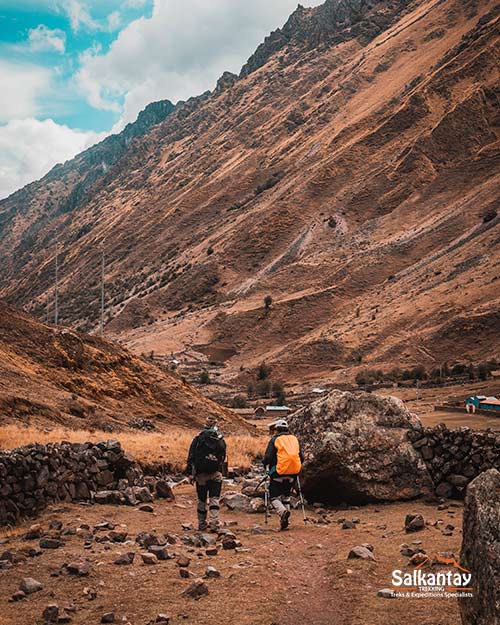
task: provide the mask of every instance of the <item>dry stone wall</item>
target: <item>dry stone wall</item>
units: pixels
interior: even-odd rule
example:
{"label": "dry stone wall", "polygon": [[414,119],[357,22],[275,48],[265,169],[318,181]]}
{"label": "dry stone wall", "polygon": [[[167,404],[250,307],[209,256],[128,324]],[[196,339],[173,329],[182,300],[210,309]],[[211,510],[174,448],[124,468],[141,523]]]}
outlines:
{"label": "dry stone wall", "polygon": [[35,516],[50,503],[61,501],[69,502],[91,500],[118,503],[134,503],[145,500],[152,500],[149,489],[144,486],[145,480],[140,469],[131,457],[126,454],[117,441],[105,441],[107,442],[78,444],[66,442],[45,445],[33,444],[9,451],[0,452],[0,525],[13,524],[23,517]]}
{"label": "dry stone wall", "polygon": [[434,483],[436,495],[442,497],[463,497],[468,484],[480,474],[492,468],[500,470],[500,433],[489,430],[480,431],[465,427],[454,429],[448,429],[443,423],[434,427],[408,431],[408,435],[414,447],[425,462]]}

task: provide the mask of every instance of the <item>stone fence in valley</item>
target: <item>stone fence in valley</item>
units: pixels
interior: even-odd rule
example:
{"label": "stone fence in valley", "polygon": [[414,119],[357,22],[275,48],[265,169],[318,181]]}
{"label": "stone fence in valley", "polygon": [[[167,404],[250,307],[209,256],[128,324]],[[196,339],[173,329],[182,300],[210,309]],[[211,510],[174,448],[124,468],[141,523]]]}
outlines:
{"label": "stone fence in valley", "polygon": [[463,497],[468,484],[479,474],[492,468],[500,470],[500,433],[489,430],[476,430],[466,427],[448,429],[443,423],[434,427],[428,427],[421,430],[411,430],[408,435],[414,447],[419,453],[426,464],[435,486],[436,495],[442,497]]}
{"label": "stone fence in valley", "polygon": [[0,525],[14,524],[23,518],[35,516],[49,504],[54,502],[89,501],[135,505],[152,501],[154,496],[174,497],[167,482],[144,476],[140,467],[121,447],[116,440],[96,443],[72,443],[66,442],[43,445],[33,444],[9,451],[0,452]]}

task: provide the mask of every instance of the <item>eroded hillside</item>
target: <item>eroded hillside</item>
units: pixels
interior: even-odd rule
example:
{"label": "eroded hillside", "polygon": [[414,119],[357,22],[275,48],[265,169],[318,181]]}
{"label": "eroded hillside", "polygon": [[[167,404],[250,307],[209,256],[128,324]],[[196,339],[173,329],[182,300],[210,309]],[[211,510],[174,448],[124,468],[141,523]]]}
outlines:
{"label": "eroded hillside", "polygon": [[[273,33],[251,57],[239,77],[225,73],[214,91],[177,106],[167,118],[133,141],[69,210],[60,210],[77,177],[78,158],[64,166],[68,174],[59,178],[56,171],[0,203],[1,295],[41,316],[53,290],[54,240],[58,232],[61,250],[61,311],[63,322],[90,330],[98,320],[100,243],[106,241],[109,330],[138,352],[200,354],[225,363],[223,379],[232,379],[266,359],[279,377],[289,381],[351,379],[360,363],[385,367],[420,363],[429,366],[448,360],[474,361],[498,354],[500,347],[500,262],[498,86],[500,4],[494,0],[429,0],[376,2],[329,0],[316,9],[298,8],[283,28]],[[43,213],[43,227],[31,236],[30,225]],[[266,294],[274,299],[268,311],[263,305]]]}
{"label": "eroded hillside", "polygon": [[0,302],[0,422],[5,423],[10,421],[39,426],[59,424],[80,429],[102,428],[108,430],[136,427],[146,418],[161,430],[173,426],[196,427],[202,425],[209,414],[215,416],[229,431],[246,427],[237,416],[205,398],[186,383],[134,356],[118,345],[64,328],[55,328],[18,312]]}

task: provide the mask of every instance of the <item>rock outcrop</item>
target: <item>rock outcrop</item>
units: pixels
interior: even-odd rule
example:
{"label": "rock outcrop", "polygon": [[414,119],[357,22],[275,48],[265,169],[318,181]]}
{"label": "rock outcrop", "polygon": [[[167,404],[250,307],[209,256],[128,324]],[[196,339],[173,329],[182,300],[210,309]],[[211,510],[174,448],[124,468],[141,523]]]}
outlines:
{"label": "rock outcrop", "polygon": [[500,621],[500,472],[491,468],[472,481],[467,489],[463,521],[463,541],[461,553],[461,565],[472,572],[473,598],[460,598],[460,607],[463,625],[497,625]]}
{"label": "rock outcrop", "polygon": [[363,503],[371,501],[387,501],[406,500],[430,494],[433,488],[433,484],[425,464],[413,447],[408,437],[409,432],[422,429],[419,420],[408,411],[400,400],[392,397],[383,397],[372,394],[333,391],[326,397],[297,412],[290,420],[292,430],[299,437],[305,457],[303,481],[303,490],[309,500],[331,503],[342,501],[353,503]]}

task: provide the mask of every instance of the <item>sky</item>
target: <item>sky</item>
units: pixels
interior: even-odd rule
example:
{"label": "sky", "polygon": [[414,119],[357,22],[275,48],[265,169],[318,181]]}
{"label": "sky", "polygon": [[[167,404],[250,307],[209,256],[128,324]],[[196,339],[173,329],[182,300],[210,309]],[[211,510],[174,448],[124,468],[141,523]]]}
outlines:
{"label": "sky", "polygon": [[[168,98],[175,103],[214,88],[218,77],[226,70],[237,72],[269,32],[282,25],[297,5],[296,0],[0,0],[0,83],[2,90],[0,101],[0,199],[45,174],[57,163],[65,161],[113,132],[118,132],[150,102]],[[303,6],[319,5],[321,0],[301,0]]]}

